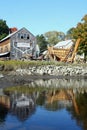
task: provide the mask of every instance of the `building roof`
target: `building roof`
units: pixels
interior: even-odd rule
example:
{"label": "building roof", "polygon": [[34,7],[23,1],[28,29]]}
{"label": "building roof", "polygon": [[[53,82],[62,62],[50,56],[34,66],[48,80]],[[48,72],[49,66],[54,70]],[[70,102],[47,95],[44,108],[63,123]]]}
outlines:
{"label": "building roof", "polygon": [[17,32],[19,31],[16,31],[8,35],[4,38],[1,40],[0,41],[1,42],[9,38]]}
{"label": "building roof", "polygon": [[34,36],[34,35],[25,28],[24,27],[22,28],[21,29],[14,32],[8,35],[4,38],[1,40],[0,39],[0,43],[9,38],[18,32],[23,29],[25,29],[31,34]]}
{"label": "building roof", "polygon": [[67,49],[71,47],[73,47],[71,46],[75,43],[71,40],[67,40],[59,42],[55,45],[53,46],[56,48],[62,48]]}

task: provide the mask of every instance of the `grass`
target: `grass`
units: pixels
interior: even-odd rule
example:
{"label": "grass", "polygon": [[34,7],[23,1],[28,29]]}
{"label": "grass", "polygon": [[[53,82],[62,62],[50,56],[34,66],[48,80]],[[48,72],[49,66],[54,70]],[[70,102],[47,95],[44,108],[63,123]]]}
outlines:
{"label": "grass", "polygon": [[81,66],[85,66],[83,67],[87,66],[87,64],[82,64],[72,63],[74,64],[70,63],[68,63],[53,61],[27,61],[13,60],[9,60],[7,61],[0,61],[0,66],[2,66],[4,71],[11,71],[15,70],[19,68],[24,69],[28,69],[29,67],[38,66],[52,65],[63,66],[71,65],[74,66],[78,66],[76,65]]}
{"label": "grass", "polygon": [[60,62],[44,61],[27,61],[13,60],[9,60],[7,61],[0,61],[0,66],[3,66],[3,70],[6,71],[10,71],[18,69],[16,68],[26,69],[24,68],[28,69],[29,67],[30,65],[30,67],[37,66],[51,65],[55,65],[53,64],[58,65],[64,64]]}
{"label": "grass", "polygon": [[[38,87],[26,86],[11,86],[13,87],[8,87],[3,89],[3,92],[8,95],[14,93],[14,92],[21,93],[28,93],[26,94],[36,92],[41,92],[45,90],[48,90],[48,88],[37,86]],[[51,89],[52,89],[52,88],[51,87]]]}

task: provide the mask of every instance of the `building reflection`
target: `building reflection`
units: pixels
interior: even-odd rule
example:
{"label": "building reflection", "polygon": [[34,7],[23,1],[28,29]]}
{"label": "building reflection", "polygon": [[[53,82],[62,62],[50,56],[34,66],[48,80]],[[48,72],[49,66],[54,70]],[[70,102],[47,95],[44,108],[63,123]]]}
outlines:
{"label": "building reflection", "polygon": [[4,95],[0,95],[0,124],[4,122],[7,115],[9,111],[10,107],[10,101],[8,96]]}
{"label": "building reflection", "polygon": [[6,116],[8,112],[13,115],[17,116],[17,118],[21,121],[23,121],[27,119],[31,115],[35,112],[36,101],[34,97],[30,95],[26,95],[22,93],[22,94],[13,93],[9,96],[3,95],[0,96],[0,123],[2,119],[1,119],[2,117],[4,122]]}
{"label": "building reflection", "polygon": [[26,94],[20,93],[22,94],[14,93],[10,96],[11,102],[11,106],[10,110],[11,114],[16,115],[17,116],[19,120],[23,121],[27,119],[28,117],[29,119],[29,116],[33,114],[35,111],[36,102],[34,96],[32,95]]}
{"label": "building reflection", "polygon": [[0,104],[5,106],[5,107],[9,109],[10,107],[10,98],[9,97],[5,95],[1,95],[0,98]]}

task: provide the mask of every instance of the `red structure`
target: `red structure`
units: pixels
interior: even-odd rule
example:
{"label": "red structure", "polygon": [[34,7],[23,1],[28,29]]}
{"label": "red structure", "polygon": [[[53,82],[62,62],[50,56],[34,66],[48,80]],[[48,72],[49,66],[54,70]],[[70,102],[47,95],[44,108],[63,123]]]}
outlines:
{"label": "red structure", "polygon": [[12,27],[14,28],[9,28],[10,33],[12,33],[18,30],[16,27]]}

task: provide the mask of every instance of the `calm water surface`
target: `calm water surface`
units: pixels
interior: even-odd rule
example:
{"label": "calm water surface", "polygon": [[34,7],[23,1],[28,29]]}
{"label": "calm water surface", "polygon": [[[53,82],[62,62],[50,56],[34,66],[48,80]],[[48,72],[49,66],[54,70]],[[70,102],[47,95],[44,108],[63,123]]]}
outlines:
{"label": "calm water surface", "polygon": [[23,86],[14,86],[2,89],[0,89],[0,130],[87,130],[87,84],[86,80],[82,79],[78,80],[72,79],[69,80],[65,79],[51,79],[49,80],[34,80],[36,81],[30,83]]}

